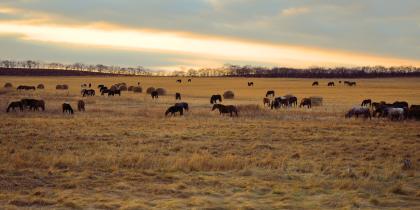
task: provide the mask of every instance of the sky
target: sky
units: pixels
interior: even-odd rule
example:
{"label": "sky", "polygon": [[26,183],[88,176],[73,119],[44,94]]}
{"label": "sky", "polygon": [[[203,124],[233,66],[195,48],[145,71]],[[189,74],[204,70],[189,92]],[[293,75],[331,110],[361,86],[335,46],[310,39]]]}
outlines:
{"label": "sky", "polygon": [[52,62],[98,64],[128,66],[143,66],[147,68],[159,70],[175,70],[205,67],[219,67],[227,64],[244,65],[301,67],[322,66],[328,67],[341,66],[362,66],[369,65],[398,66],[403,65],[420,66],[420,0],[334,0],[156,0],[151,1],[137,0],[0,0],[0,59],[24,60],[28,59]]}

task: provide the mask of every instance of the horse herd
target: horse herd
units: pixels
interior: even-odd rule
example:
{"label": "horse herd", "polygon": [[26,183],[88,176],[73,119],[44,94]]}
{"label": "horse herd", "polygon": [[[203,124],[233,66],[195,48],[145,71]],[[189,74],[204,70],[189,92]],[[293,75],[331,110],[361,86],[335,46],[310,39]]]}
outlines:
{"label": "horse herd", "polygon": [[354,107],[348,111],[345,115],[346,118],[357,117],[361,116],[366,119],[368,118],[371,119],[372,117],[385,118],[389,118],[390,120],[394,120],[415,119],[420,120],[420,105],[413,105],[409,106],[408,102],[404,101],[396,101],[393,103],[387,103],[384,101],[378,102],[374,102],[370,99],[364,99],[359,107]]}
{"label": "horse herd", "polygon": [[[346,85],[351,87],[352,86],[356,86],[356,82],[354,81],[344,81],[343,83]],[[329,87],[333,87],[335,86],[335,82],[331,81],[327,83],[328,88]],[[312,86],[319,86],[319,82],[318,81],[314,81],[312,84]],[[340,79],[339,83],[341,84],[342,82]]]}
{"label": "horse herd", "polygon": [[[374,102],[370,99],[366,99],[362,101],[361,106],[352,108],[346,112],[345,117],[349,118],[353,117],[357,118],[360,116],[364,118],[380,117],[384,118],[387,117],[392,120],[401,120],[411,118],[420,119],[420,105],[412,105],[409,107],[408,103],[404,101],[397,101],[391,104],[389,104],[383,101],[379,102]],[[298,99],[296,96],[290,95],[275,97],[275,90],[268,90],[263,99],[263,105],[273,109],[292,107],[298,107]],[[32,111],[45,110],[45,103],[43,100],[31,99],[21,99],[23,100],[11,102],[7,108],[6,112],[18,109],[21,111],[27,109]],[[223,100],[220,94],[210,96],[210,104],[213,104],[212,111],[217,109],[220,114],[228,114],[231,116],[238,116],[238,108],[232,105],[226,105],[220,104]],[[119,83],[113,85],[109,88],[102,84],[97,86],[101,95],[113,96],[117,95],[121,96],[121,90],[126,90],[125,83]],[[185,102],[179,102],[168,108],[165,113],[165,117],[169,115],[174,116],[178,113],[182,115],[189,110],[189,105]],[[95,96],[96,92],[94,89],[91,89],[91,83],[82,85],[81,95],[84,97]],[[313,104],[311,98],[302,98],[299,104],[299,107],[304,107],[311,108]],[[74,110],[69,103],[62,103],[62,109],[63,113],[74,114]],[[83,100],[79,100],[77,104],[78,111],[85,111],[85,103]],[[35,90],[34,86],[19,85],[17,90]],[[159,92],[153,89],[150,93],[152,99],[157,99],[159,96]],[[351,86],[355,86],[357,82],[345,81],[343,83]],[[175,100],[181,100],[181,93],[175,93]],[[315,81],[312,85],[314,86],[319,85],[319,81]],[[329,82],[327,86],[334,86],[334,82]],[[248,86],[253,86],[254,82],[248,82]],[[183,81],[179,79],[175,82],[180,83]],[[190,78],[187,82],[191,82]]]}

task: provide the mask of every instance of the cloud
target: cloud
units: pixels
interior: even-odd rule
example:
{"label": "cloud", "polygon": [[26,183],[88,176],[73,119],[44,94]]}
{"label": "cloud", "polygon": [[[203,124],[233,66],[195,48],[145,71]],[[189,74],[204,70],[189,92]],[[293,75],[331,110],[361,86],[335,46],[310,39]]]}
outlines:
{"label": "cloud", "polygon": [[285,9],[280,12],[281,16],[293,16],[307,13],[311,10],[309,8],[305,7],[293,7],[295,8],[291,8]]}

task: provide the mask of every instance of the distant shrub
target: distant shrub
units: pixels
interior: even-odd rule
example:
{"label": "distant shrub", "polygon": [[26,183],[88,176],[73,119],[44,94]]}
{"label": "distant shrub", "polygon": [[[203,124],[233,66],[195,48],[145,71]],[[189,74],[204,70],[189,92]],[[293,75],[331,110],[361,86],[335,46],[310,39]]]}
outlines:
{"label": "distant shrub", "polygon": [[155,88],[153,87],[149,87],[148,89],[147,87],[146,93],[149,94],[154,91],[155,91]]}
{"label": "distant shrub", "polygon": [[142,88],[139,86],[135,87],[133,87],[132,90],[133,92],[138,93],[142,93]]}
{"label": "distant shrub", "polygon": [[5,83],[4,88],[11,88],[14,86],[10,83]]}
{"label": "distant shrub", "polygon": [[156,91],[157,91],[159,95],[166,95],[166,90],[163,88],[157,88]]}
{"label": "distant shrub", "polygon": [[45,89],[45,86],[43,84],[39,84],[37,87],[37,89]]}
{"label": "distant shrub", "polygon": [[224,99],[233,99],[234,98],[234,94],[233,91],[226,91],[226,93],[225,91],[223,95]]}

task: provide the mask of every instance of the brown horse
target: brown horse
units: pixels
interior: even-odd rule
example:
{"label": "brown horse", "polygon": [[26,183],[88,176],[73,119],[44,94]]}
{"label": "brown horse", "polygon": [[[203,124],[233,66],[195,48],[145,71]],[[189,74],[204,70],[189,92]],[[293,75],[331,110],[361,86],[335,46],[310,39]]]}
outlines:
{"label": "brown horse", "polygon": [[311,100],[310,98],[303,98],[301,101],[300,105],[299,106],[299,107],[306,106],[308,107],[306,108],[311,108],[312,105]]}
{"label": "brown horse", "polygon": [[263,101],[264,106],[268,105],[266,106],[270,107],[270,99],[268,98],[264,98]]}
{"label": "brown horse", "polygon": [[74,113],[74,112],[70,104],[66,103],[63,103],[62,106],[63,113],[75,114]]}
{"label": "brown horse", "polygon": [[170,107],[169,107],[165,113],[165,117],[166,116],[170,113],[171,113],[171,116],[176,116],[174,115],[178,112],[179,112],[181,117],[183,114],[183,112],[184,108],[180,106],[175,105]]}
{"label": "brown horse", "polygon": [[181,94],[180,93],[176,93],[175,96],[176,101],[177,100],[181,100]]}
{"label": "brown horse", "polygon": [[11,102],[8,107],[6,111],[7,112],[11,111],[10,110],[11,108],[14,112],[15,110],[15,108],[19,108],[20,111],[23,111],[23,105],[21,101],[13,101],[15,102]]}
{"label": "brown horse", "polygon": [[220,104],[214,104],[212,110],[213,112],[216,109],[218,109],[220,114],[225,114],[229,113],[232,118],[234,112],[237,117],[238,115],[238,111],[236,107],[232,105],[227,105],[227,106]]}

